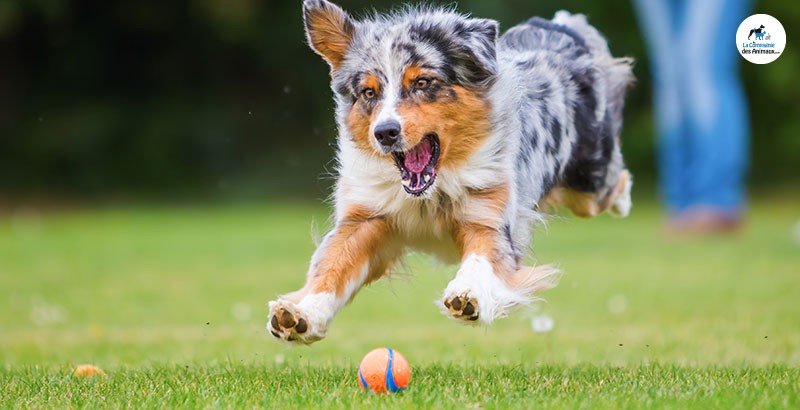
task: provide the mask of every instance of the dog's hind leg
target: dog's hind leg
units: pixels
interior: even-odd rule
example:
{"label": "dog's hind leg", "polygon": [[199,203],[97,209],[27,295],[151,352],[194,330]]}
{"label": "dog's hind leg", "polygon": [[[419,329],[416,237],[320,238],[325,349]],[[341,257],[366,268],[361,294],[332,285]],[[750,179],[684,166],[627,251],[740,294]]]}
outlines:
{"label": "dog's hind leg", "polygon": [[614,216],[621,217],[627,217],[629,214],[632,207],[631,192],[633,184],[633,177],[627,169],[620,173],[620,178],[614,190],[612,190],[608,197],[607,201],[610,202],[609,213]]}
{"label": "dog's hind leg", "polygon": [[566,207],[576,216],[584,218],[592,218],[607,210],[612,215],[618,217],[627,217],[633,205],[630,194],[633,183],[631,173],[627,170],[623,170],[619,175],[615,184],[602,192],[584,192],[568,187],[559,186],[552,189],[543,201],[543,205],[551,208]]}
{"label": "dog's hind leg", "polygon": [[269,303],[269,321],[267,328],[273,336],[281,341],[299,344],[310,344],[325,337],[330,322],[339,310],[349,302],[363,285],[381,277],[400,254],[401,248],[392,240],[392,230],[388,221],[381,217],[376,217],[364,209],[354,209],[338,222],[333,230],[325,237],[312,258],[305,286],[298,291],[282,296],[277,300]]}

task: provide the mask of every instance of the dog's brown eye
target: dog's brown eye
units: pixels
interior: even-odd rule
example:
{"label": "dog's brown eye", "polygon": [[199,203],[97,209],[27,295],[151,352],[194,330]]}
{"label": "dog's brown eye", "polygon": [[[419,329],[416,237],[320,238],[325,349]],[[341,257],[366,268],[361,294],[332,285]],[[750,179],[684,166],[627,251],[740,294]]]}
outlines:
{"label": "dog's brown eye", "polygon": [[367,89],[362,90],[361,95],[362,93],[362,97],[368,100],[370,100],[374,98],[375,96],[375,92],[374,90],[370,88],[365,88]]}
{"label": "dog's brown eye", "polygon": [[429,86],[430,84],[430,80],[425,78],[421,78],[416,80],[415,84],[415,88],[418,89],[423,90]]}

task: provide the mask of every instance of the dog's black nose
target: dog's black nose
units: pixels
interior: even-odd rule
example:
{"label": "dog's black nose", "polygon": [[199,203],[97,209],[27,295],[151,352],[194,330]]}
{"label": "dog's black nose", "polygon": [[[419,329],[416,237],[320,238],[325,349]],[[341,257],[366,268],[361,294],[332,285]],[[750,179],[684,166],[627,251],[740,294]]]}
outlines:
{"label": "dog's black nose", "polygon": [[401,131],[401,127],[400,123],[394,120],[388,120],[376,125],[374,132],[375,137],[379,143],[381,145],[388,148],[394,145],[397,141]]}

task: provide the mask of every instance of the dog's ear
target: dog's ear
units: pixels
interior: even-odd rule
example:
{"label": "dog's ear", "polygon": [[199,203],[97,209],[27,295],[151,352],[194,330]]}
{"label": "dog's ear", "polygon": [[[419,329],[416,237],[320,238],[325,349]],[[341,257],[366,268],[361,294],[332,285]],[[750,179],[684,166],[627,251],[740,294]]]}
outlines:
{"label": "dog's ear", "polygon": [[465,25],[457,30],[455,53],[460,62],[457,73],[461,79],[474,83],[481,83],[493,77],[497,72],[496,44],[499,30],[499,24],[496,20],[471,18],[465,21]]}
{"label": "dog's ear", "polygon": [[343,62],[345,54],[353,39],[355,31],[354,23],[345,11],[338,6],[325,0],[305,0],[303,4],[303,11],[306,33],[311,48],[320,55],[331,65],[332,69],[338,68]]}

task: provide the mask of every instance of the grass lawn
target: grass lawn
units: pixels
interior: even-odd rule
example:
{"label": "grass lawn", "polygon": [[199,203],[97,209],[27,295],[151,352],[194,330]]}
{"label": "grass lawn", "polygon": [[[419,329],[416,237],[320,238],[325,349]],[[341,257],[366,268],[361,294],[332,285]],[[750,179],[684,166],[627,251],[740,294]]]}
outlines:
{"label": "grass lawn", "polygon": [[[566,273],[559,287],[545,294],[546,301],[486,328],[461,327],[442,316],[433,302],[455,272],[455,267],[440,265],[420,254],[409,257],[406,271],[362,291],[333,323],[328,338],[310,347],[289,348],[272,341],[264,328],[268,300],[301,286],[313,246],[313,224],[325,229],[327,209],[315,204],[277,204],[193,207],[122,208],[46,213],[22,210],[0,216],[0,407],[44,407],[123,406],[140,407],[407,407],[488,408],[579,407],[664,407],[733,408],[800,407],[800,201],[791,198],[755,201],[745,230],[731,237],[669,239],[661,230],[661,213],[654,204],[638,203],[627,220],[556,218],[536,234],[535,255],[542,263],[556,262]],[[410,390],[392,397],[369,396],[358,391],[356,367],[363,354],[377,346],[395,347],[407,357],[413,370]],[[101,366],[109,377],[90,380],[72,378],[70,369],[85,362]],[[555,321],[551,332],[534,333],[530,319],[545,316]]]}

